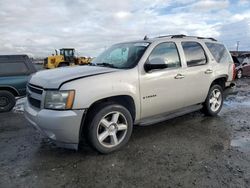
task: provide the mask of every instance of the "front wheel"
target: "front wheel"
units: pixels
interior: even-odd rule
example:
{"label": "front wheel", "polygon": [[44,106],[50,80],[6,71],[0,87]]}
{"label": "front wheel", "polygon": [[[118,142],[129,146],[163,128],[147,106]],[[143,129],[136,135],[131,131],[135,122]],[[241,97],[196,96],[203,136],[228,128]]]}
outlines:
{"label": "front wheel", "polygon": [[203,105],[203,110],[206,115],[211,116],[216,116],[220,111],[222,107],[223,103],[223,91],[221,86],[219,85],[212,85],[210,89],[207,96],[206,100]]}
{"label": "front wheel", "polygon": [[98,151],[105,154],[119,149],[125,145],[128,141],[131,135],[133,126],[133,122],[132,117],[129,111],[124,107],[120,105],[116,104],[106,104],[108,105],[103,105],[92,112],[90,116],[90,121],[88,124],[88,138],[92,146]]}
{"label": "front wheel", "polygon": [[11,92],[7,91],[3,90],[5,91],[0,91],[0,112],[7,112],[11,110],[15,105],[16,101],[15,102],[15,97]]}

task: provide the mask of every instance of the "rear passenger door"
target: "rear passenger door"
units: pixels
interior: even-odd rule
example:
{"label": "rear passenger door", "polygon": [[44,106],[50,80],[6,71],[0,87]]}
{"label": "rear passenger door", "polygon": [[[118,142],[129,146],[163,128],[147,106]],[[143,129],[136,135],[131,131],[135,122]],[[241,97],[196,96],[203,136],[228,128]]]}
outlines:
{"label": "rear passenger door", "polygon": [[185,93],[183,93],[183,97],[185,97],[186,101],[185,99],[183,106],[187,106],[200,103],[205,101],[210,85],[212,79],[213,69],[211,65],[203,47],[200,43],[193,41],[182,41],[180,44],[182,51],[183,49],[184,60],[182,61],[186,62],[186,65],[184,69],[183,67],[183,73],[186,84]]}

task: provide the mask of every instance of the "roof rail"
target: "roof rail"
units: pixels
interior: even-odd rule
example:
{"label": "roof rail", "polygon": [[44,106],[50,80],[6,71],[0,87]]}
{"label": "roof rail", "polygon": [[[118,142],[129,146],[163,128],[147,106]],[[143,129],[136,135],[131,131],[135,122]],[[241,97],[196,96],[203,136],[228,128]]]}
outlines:
{"label": "roof rail", "polygon": [[171,38],[183,38],[188,36],[181,34],[179,35],[172,35]]}
{"label": "roof rail", "polygon": [[167,37],[176,38],[182,38],[186,36],[186,35],[181,34],[179,35],[166,35],[155,37],[158,38],[163,38]]}
{"label": "roof rail", "polygon": [[178,38],[191,37],[199,39],[209,39],[213,41],[218,41],[216,39],[209,37],[210,38],[202,37],[193,36],[189,36],[182,34],[178,34],[180,35],[171,35],[159,36],[155,38],[163,38],[167,37],[174,38]]}
{"label": "roof rail", "polygon": [[171,37],[173,35],[165,35],[156,37],[154,38],[160,38]]}
{"label": "roof rail", "polygon": [[211,37],[208,38],[204,37],[197,37],[197,39],[209,39],[213,41],[217,41],[217,40]]}

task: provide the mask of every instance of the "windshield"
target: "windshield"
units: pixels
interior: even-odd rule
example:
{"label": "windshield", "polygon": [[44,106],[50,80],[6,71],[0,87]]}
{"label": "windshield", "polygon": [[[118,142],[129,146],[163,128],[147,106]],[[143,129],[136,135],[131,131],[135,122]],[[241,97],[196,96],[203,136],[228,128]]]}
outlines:
{"label": "windshield", "polygon": [[92,61],[92,65],[93,64],[101,66],[113,67],[114,68],[127,69],[135,67],[144,53],[147,48],[149,44],[150,43],[144,42],[135,42],[133,43],[126,43],[116,44],[112,46],[108,49],[106,50]]}

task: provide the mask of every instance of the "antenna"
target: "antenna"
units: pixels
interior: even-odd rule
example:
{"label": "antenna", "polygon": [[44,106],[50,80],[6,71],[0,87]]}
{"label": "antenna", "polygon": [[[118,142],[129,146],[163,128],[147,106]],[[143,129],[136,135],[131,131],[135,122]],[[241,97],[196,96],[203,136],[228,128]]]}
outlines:
{"label": "antenna", "polygon": [[145,35],[143,40],[147,40],[150,39],[146,36],[148,35]]}

